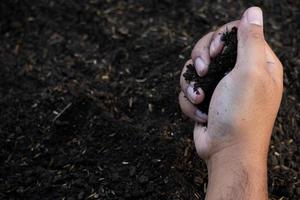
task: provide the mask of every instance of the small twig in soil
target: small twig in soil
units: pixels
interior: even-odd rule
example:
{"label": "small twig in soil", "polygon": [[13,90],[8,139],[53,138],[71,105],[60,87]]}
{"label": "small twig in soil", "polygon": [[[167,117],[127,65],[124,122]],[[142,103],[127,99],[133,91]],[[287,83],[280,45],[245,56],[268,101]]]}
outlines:
{"label": "small twig in soil", "polygon": [[69,108],[71,108],[69,107],[73,104],[71,103],[70,103],[59,113],[58,113],[52,121],[53,123],[58,119],[59,119],[64,112]]}

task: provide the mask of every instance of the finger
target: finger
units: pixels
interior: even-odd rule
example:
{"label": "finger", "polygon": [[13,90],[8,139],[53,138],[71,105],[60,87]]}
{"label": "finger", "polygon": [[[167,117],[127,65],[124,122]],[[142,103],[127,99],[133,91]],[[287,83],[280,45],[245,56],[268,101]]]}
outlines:
{"label": "finger", "polygon": [[240,20],[236,20],[226,24],[221,27],[216,31],[214,33],[212,41],[210,45],[209,51],[210,53],[210,57],[216,57],[222,50],[224,46],[224,42],[221,40],[222,36],[225,32],[229,31],[234,27],[238,27]]}
{"label": "finger", "polygon": [[281,84],[282,84],[283,80],[283,67],[280,61],[268,44],[265,42],[266,57],[267,63],[267,69],[270,74],[275,81]]}
{"label": "finger", "polygon": [[191,103],[185,96],[183,92],[180,92],[179,97],[179,102],[182,112],[187,116],[193,120],[197,122],[204,123],[206,123],[208,118],[207,114],[204,113],[197,109],[196,106]]}
{"label": "finger", "polygon": [[207,133],[207,127],[200,123],[196,123],[195,125],[194,132],[194,141],[196,149],[198,154],[201,158],[206,159],[208,155],[208,153],[210,149],[210,144],[211,144],[209,136]]}
{"label": "finger", "polygon": [[193,104],[197,104],[201,103],[204,99],[204,92],[201,88],[197,88],[196,92],[194,89],[194,84],[192,83],[188,83],[185,79],[183,75],[186,71],[189,64],[192,64],[192,60],[188,60],[190,61],[187,61],[182,71],[180,79],[181,90],[183,91],[185,95]]}
{"label": "finger", "polygon": [[191,56],[196,70],[199,76],[203,76],[207,73],[208,67],[209,64],[211,59],[209,53],[209,48],[214,32],[211,32],[207,34],[198,41],[192,51],[192,52]]}
{"label": "finger", "polygon": [[238,27],[238,43],[237,62],[242,64],[238,66],[247,67],[258,67],[263,66],[266,58],[265,49],[265,43],[263,29],[263,19],[262,10],[257,7],[251,7],[245,11],[241,20]]}

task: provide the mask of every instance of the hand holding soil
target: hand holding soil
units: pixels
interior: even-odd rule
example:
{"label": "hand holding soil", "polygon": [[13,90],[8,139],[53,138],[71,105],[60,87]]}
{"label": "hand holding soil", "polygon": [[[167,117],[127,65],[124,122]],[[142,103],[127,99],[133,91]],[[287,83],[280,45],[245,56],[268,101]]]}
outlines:
{"label": "hand holding soil", "polygon": [[[207,199],[218,199],[223,185],[240,188],[234,185],[244,175],[235,175],[246,173],[249,182],[255,183],[251,191],[265,191],[256,193],[249,193],[250,199],[266,199],[267,190],[266,175],[266,164],[269,142],[273,126],[279,107],[282,95],[283,81],[282,65],[265,40],[263,32],[263,21],[261,9],[254,7],[245,11],[242,19],[226,24],[217,31],[209,33],[199,40],[192,52],[192,59],[188,61],[183,69],[180,82],[182,90],[179,96],[180,105],[183,112],[197,122],[194,131],[194,140],[198,154],[208,163],[209,181]],[[237,27],[237,58],[232,67],[232,62],[235,55],[235,48],[230,49],[224,38],[229,35],[233,36],[236,30],[232,27]],[[206,98],[210,101],[208,115],[204,113],[208,107],[201,107],[205,110],[199,110],[199,104],[207,103]],[[195,71],[199,76],[193,75]],[[236,200],[243,197],[235,197]],[[203,125],[207,122],[207,127]]]}
{"label": "hand holding soil", "polygon": [[205,95],[204,101],[196,106],[203,112],[208,113],[208,109],[211,98],[214,90],[221,79],[234,68],[236,62],[237,50],[237,28],[233,27],[231,31],[227,31],[223,33],[220,39],[224,44],[223,50],[219,55],[212,59],[211,63],[209,65],[209,69],[208,73],[204,77],[200,77],[197,73],[195,67],[191,64],[187,66],[187,71],[183,75],[185,79],[189,84],[193,85],[194,91],[196,94],[200,94],[197,90],[201,87]]}

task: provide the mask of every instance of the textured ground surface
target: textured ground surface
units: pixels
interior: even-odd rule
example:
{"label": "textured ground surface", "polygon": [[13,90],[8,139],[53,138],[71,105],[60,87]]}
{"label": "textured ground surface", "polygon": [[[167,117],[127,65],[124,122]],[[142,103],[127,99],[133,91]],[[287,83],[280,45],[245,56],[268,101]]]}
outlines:
{"label": "textured ground surface", "polygon": [[205,166],[195,154],[192,139],[192,123],[182,116],[178,107],[177,96],[179,89],[179,75],[183,64],[188,59],[192,47],[203,34],[229,21],[236,19],[247,6],[255,4],[263,7],[265,11],[266,37],[282,61],[285,67],[285,94],[272,138],[268,165],[270,199],[300,199],[299,169],[300,99],[299,93],[300,85],[299,77],[300,57],[300,24],[299,1],[284,0],[280,1],[244,1],[158,0],[141,1],[97,0],[64,0],[60,1],[40,0],[25,1],[21,0],[9,0],[0,2],[0,199],[171,199],[204,199],[207,177]]}

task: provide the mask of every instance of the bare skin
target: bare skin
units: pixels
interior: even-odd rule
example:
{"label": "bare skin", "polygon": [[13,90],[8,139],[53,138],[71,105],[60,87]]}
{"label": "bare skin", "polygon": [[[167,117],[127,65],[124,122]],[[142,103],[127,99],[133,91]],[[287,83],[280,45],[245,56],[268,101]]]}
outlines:
{"label": "bare skin", "polygon": [[[264,39],[262,11],[257,7],[253,7],[246,10],[241,19],[227,24],[215,31],[207,34],[199,40],[192,51],[191,60],[187,61],[182,71],[184,73],[188,64],[193,63],[199,76],[205,76],[211,59],[221,52],[223,45],[220,39],[220,34],[234,26],[238,27],[238,53],[236,65],[232,71],[222,79],[216,88],[212,97],[208,115],[198,110],[195,105],[201,103],[206,96],[200,87],[198,94],[189,88],[193,86],[188,84],[181,75],[180,83],[182,90],[178,97],[182,111],[196,122],[194,130],[194,141],[199,156],[207,162],[209,180],[206,198],[207,200],[230,199],[268,199],[267,184],[267,156],[271,134],[282,96],[283,86],[283,69],[282,64]],[[207,121],[207,126],[203,125]]]}

